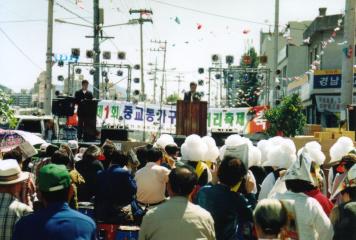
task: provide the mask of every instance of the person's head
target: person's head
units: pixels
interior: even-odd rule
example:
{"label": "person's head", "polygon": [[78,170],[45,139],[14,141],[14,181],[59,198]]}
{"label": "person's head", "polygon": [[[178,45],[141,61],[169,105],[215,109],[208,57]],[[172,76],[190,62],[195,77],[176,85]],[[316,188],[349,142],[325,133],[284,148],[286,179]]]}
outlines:
{"label": "person's head", "polygon": [[296,193],[300,193],[312,190],[316,188],[317,187],[313,185],[313,183],[306,181],[298,179],[295,179],[291,180],[287,180],[285,181],[286,187],[288,190]]}
{"label": "person's head", "polygon": [[345,202],[356,201],[356,164],[349,169],[345,178],[338,188],[339,189],[341,190],[341,194],[343,202]]}
{"label": "person's head", "polygon": [[191,167],[187,166],[183,166],[175,168],[170,172],[169,176],[168,189],[167,187],[168,192],[171,197],[176,196],[181,196],[188,197],[196,186],[198,177],[194,170]]}
{"label": "person's head", "polygon": [[190,91],[192,92],[196,92],[197,87],[197,83],[195,82],[191,82],[190,85]]}
{"label": "person's head", "polygon": [[279,200],[273,199],[264,199],[259,201],[255,209],[253,214],[257,235],[258,238],[265,238],[267,239],[272,238],[276,239],[286,225],[287,223],[287,212],[283,205]]}
{"label": "person's head", "polygon": [[3,160],[11,159],[15,159],[18,163],[20,166],[21,168],[23,160],[23,155],[20,149],[16,148],[14,149],[10,150],[12,151],[5,152],[3,156]]}
{"label": "person's head", "polygon": [[87,80],[83,80],[82,83],[82,89],[83,91],[87,91],[88,89],[89,82]]}
{"label": "person's head", "polygon": [[167,146],[166,144],[165,151],[165,152],[170,156],[174,158],[176,158],[178,155],[179,151],[179,147],[175,144],[168,144]]}
{"label": "person's head", "polygon": [[12,159],[8,159],[5,161],[0,161],[0,192],[10,194],[14,196],[18,196],[21,190],[23,181],[29,178],[29,173],[27,172],[22,172],[20,166],[17,161],[18,160]]}
{"label": "person's head", "polygon": [[59,150],[67,154],[69,158],[69,162],[67,166],[67,167],[72,168],[74,168],[74,155],[71,149],[68,144],[64,143],[60,145],[60,149]]}
{"label": "person's head", "polygon": [[57,145],[51,144],[47,146],[46,151],[46,157],[50,157],[50,159],[53,155],[55,151],[59,150],[59,147]]}
{"label": "person's head", "polygon": [[163,158],[163,154],[161,150],[157,148],[153,147],[153,148],[147,150],[147,162],[154,162],[158,164],[160,164]]}
{"label": "person's head", "polygon": [[70,163],[70,159],[67,153],[63,150],[57,150],[53,155],[51,159],[51,163],[58,165],[63,165],[67,167]]}
{"label": "person's head", "polygon": [[113,165],[120,165],[118,166],[123,167],[127,165],[128,163],[128,156],[121,151],[119,151],[115,149],[112,153],[110,157],[110,164]]}
{"label": "person's head", "polygon": [[102,147],[103,153],[106,159],[111,159],[112,152],[113,153],[116,149],[116,148],[113,142],[109,140],[106,140],[103,146]]}
{"label": "person's head", "polygon": [[139,159],[140,165],[139,164],[138,169],[142,168],[146,165],[147,161],[147,154],[148,150],[152,148],[154,146],[150,144],[146,144],[148,145],[138,147],[137,149],[136,147],[136,154],[138,161]]}
{"label": "person's head", "polygon": [[73,155],[77,154],[79,149],[79,146],[78,141],[74,140],[69,140],[68,142],[68,146],[70,149]]}
{"label": "person's head", "polygon": [[38,179],[38,184],[39,196],[45,205],[46,207],[49,203],[58,202],[64,202],[68,201],[69,192],[71,185],[71,181],[69,173],[66,167],[62,165],[48,164],[41,168],[39,172]]}
{"label": "person's head", "polygon": [[228,186],[229,187],[233,187],[241,181],[243,180],[247,173],[247,171],[242,161],[239,159],[235,157],[231,156],[225,156],[220,165],[218,169],[218,178],[221,183]]}
{"label": "person's head", "polygon": [[84,153],[83,156],[82,160],[85,161],[89,161],[87,162],[93,161],[98,159],[98,158],[101,154],[101,149],[98,147],[94,145],[92,145],[88,147]]}

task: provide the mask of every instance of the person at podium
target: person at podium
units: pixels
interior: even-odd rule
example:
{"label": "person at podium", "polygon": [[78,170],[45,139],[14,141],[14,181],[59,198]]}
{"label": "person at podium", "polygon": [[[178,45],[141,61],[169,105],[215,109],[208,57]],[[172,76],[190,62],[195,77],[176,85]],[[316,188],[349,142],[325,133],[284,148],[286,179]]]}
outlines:
{"label": "person at podium", "polygon": [[193,82],[191,82],[190,85],[190,91],[186,92],[184,95],[184,101],[193,102],[197,102],[201,101],[201,95],[196,91],[197,87],[197,83]]}
{"label": "person at podium", "polygon": [[78,121],[78,125],[77,134],[78,140],[83,139],[83,132],[87,125],[89,125],[88,121],[91,121],[84,115],[85,109],[82,102],[85,100],[92,100],[93,98],[93,93],[88,90],[88,86],[89,84],[87,80],[83,80],[82,83],[82,89],[79,90],[75,92],[75,105],[76,103],[78,107],[77,109]]}

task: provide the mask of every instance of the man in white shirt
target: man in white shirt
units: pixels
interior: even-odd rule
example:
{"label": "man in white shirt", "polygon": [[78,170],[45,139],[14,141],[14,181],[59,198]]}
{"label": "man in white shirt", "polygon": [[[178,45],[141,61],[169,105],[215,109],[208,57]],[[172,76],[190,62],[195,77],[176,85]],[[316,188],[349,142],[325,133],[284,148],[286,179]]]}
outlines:
{"label": "man in white shirt", "polygon": [[147,151],[147,165],[136,172],[135,178],[137,185],[137,198],[138,202],[144,205],[155,205],[160,203],[164,201],[165,199],[166,185],[168,181],[168,177],[170,170],[164,167],[160,166],[163,158],[163,154],[158,148],[152,148]]}

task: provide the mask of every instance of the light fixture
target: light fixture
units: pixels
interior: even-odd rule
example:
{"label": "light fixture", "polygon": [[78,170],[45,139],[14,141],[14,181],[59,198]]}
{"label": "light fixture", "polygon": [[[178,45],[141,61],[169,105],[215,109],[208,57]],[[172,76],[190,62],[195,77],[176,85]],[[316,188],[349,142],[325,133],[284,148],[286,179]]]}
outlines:
{"label": "light fixture", "polygon": [[103,59],[108,60],[112,59],[111,58],[111,52],[109,51],[104,51],[103,54]]}
{"label": "light fixture", "polygon": [[125,60],[126,58],[126,53],[124,52],[118,52],[118,59],[121,60]]}
{"label": "light fixture", "polygon": [[234,56],[230,55],[227,55],[225,59],[226,63],[229,65],[231,65],[234,61]]}
{"label": "light fixture", "polygon": [[86,53],[86,57],[89,58],[93,58],[94,54],[95,53],[91,50],[87,50]]}
{"label": "light fixture", "polygon": [[119,77],[123,76],[123,71],[119,70],[117,72],[117,76],[121,76]]}
{"label": "light fixture", "polygon": [[90,69],[89,73],[90,75],[94,75],[95,73],[95,69],[93,68],[91,69]]}
{"label": "light fixture", "polygon": [[136,70],[140,70],[140,66],[141,65],[137,64],[135,65],[134,66],[135,71]]}
{"label": "light fixture", "polygon": [[204,68],[198,68],[198,72],[199,74],[203,74],[204,72]]}
{"label": "light fixture", "polygon": [[139,78],[135,78],[133,79],[134,83],[139,83],[140,81],[140,79]]}
{"label": "light fixture", "polygon": [[76,74],[81,74],[82,71],[81,68],[76,68],[75,71]]}
{"label": "light fixture", "polygon": [[107,71],[103,70],[102,73],[102,77],[106,77],[108,75]]}
{"label": "light fixture", "polygon": [[80,54],[80,49],[78,48],[72,48],[71,51],[71,55],[76,58],[79,58]]}
{"label": "light fixture", "polygon": [[64,79],[63,75],[59,75],[57,78],[58,81],[64,81]]}

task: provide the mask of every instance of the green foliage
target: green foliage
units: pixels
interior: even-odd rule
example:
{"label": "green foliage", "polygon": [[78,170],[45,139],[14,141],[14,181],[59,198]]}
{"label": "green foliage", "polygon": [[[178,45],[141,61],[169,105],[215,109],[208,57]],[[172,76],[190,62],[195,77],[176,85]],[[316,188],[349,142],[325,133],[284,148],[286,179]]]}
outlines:
{"label": "green foliage", "polygon": [[2,122],[8,123],[10,127],[15,127],[17,122],[17,121],[14,115],[14,111],[10,108],[11,103],[12,105],[13,100],[10,96],[10,95],[6,93],[2,90],[0,88],[0,117],[2,120]]}
{"label": "green foliage", "polygon": [[167,103],[174,103],[174,105],[177,101],[178,100],[180,99],[179,94],[175,93],[170,95],[169,95],[166,100]]}
{"label": "green foliage", "polygon": [[301,100],[297,94],[293,94],[293,95],[285,97],[279,105],[265,112],[265,117],[269,123],[269,127],[267,133],[272,136],[276,136],[279,132],[283,132],[283,136],[289,137],[293,137],[298,134],[302,132],[304,127],[306,123],[306,118],[303,112],[303,108],[301,102]]}
{"label": "green foliage", "polygon": [[[238,107],[256,106],[257,105],[259,96],[261,91],[260,84],[257,78],[257,73],[242,73],[240,79],[241,84],[237,93],[238,103]],[[241,57],[240,66],[244,68],[257,68],[259,64],[259,59],[256,51],[253,47],[248,50],[248,52]],[[246,63],[242,60],[244,56],[248,56],[251,58],[251,62],[248,64],[244,64]]]}

